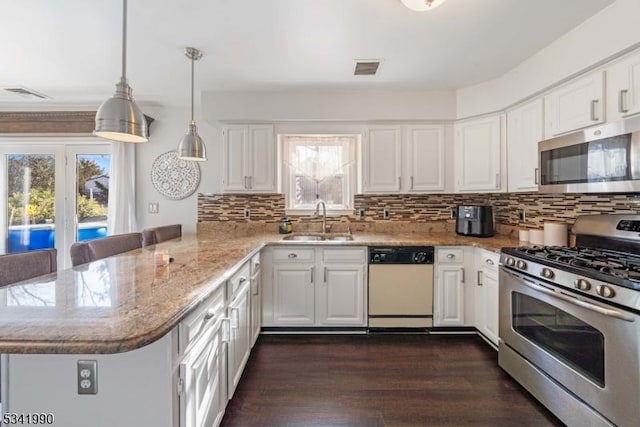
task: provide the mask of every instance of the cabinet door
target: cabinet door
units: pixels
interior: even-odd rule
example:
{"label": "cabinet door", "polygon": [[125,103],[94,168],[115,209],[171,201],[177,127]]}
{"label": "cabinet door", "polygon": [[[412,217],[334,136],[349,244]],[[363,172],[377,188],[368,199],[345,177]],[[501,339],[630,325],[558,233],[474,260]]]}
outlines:
{"label": "cabinet door", "polygon": [[519,191],[536,191],[538,187],[537,173],[538,169],[538,142],[543,140],[543,99],[538,99],[507,113],[508,188],[510,192]]}
{"label": "cabinet door", "polygon": [[228,398],[231,399],[242,374],[244,367],[249,356],[250,348],[250,288],[248,283],[241,288],[235,298],[229,305],[229,316],[231,325],[230,330],[228,364]]}
{"label": "cabinet door", "polygon": [[493,344],[497,346],[499,333],[498,328],[499,309],[498,302],[499,297],[498,278],[494,271],[487,269],[481,269],[481,287],[482,285],[481,297],[483,308],[481,319],[482,319],[479,329]]}
{"label": "cabinet door", "polygon": [[318,324],[329,326],[366,326],[364,306],[365,302],[364,265],[333,265],[329,264],[324,266],[322,273],[322,281],[317,288],[316,306],[318,311]]}
{"label": "cabinet door", "polygon": [[248,163],[250,164],[247,181],[248,190],[253,191],[266,191],[275,192],[276,172],[276,148],[273,125],[250,125],[248,130],[249,134]]}
{"label": "cabinet door", "polygon": [[262,299],[260,271],[259,270],[251,277],[251,346],[253,347],[261,331],[262,319]]}
{"label": "cabinet door", "polygon": [[223,346],[221,340],[221,329],[218,325],[214,333],[205,335],[186,357],[184,362],[180,364],[180,378],[183,383],[183,390],[180,396],[180,427],[203,427],[216,426],[220,424],[226,403],[226,396],[221,395],[225,387],[220,381],[227,377],[223,373],[227,366],[222,364],[221,350]]}
{"label": "cabinet door", "polygon": [[401,132],[399,127],[375,127],[368,130],[363,152],[363,165],[364,177],[363,188],[364,192],[399,192],[401,187]]}
{"label": "cabinet door", "polygon": [[607,121],[612,121],[640,113],[640,54],[636,54],[621,61],[615,64],[606,72],[607,112]]}
{"label": "cabinet door", "polygon": [[502,176],[501,171],[502,119],[502,115],[490,117],[456,124],[455,137],[455,163],[456,191],[499,191],[501,187]]}
{"label": "cabinet door", "polygon": [[248,167],[247,162],[248,134],[248,130],[247,126],[241,125],[236,126],[228,126],[223,131],[223,191],[245,191],[248,186]]}
{"label": "cabinet door", "polygon": [[314,291],[315,269],[313,265],[291,265],[282,264],[273,266],[272,300],[273,324],[279,326],[308,326],[315,324]]}
{"label": "cabinet door", "polygon": [[464,272],[463,267],[458,265],[446,265],[437,267],[437,279],[434,294],[435,303],[434,312],[434,326],[463,326],[465,323]]}
{"label": "cabinet door", "polygon": [[407,162],[408,168],[404,178],[408,181],[406,184],[409,191],[444,191],[445,187],[445,161],[444,126],[412,126],[407,128]]}
{"label": "cabinet door", "polygon": [[556,135],[583,128],[604,122],[604,72],[599,71],[574,81],[553,91],[545,97],[545,136]]}

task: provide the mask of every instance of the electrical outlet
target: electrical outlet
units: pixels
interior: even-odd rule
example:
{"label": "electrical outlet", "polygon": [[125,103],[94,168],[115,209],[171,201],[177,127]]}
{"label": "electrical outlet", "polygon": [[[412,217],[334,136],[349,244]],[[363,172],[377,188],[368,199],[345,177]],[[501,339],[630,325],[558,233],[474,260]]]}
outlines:
{"label": "electrical outlet", "polygon": [[522,209],[522,210],[518,212],[518,217],[519,221],[525,222],[524,221],[526,220],[526,216],[525,209]]}
{"label": "electrical outlet", "polygon": [[357,219],[360,220],[364,220],[366,215],[366,212],[364,208],[359,208],[357,212]]}
{"label": "electrical outlet", "polygon": [[385,219],[389,219],[390,217],[390,210],[388,208],[384,208],[383,211],[383,218]]}
{"label": "electrical outlet", "polygon": [[246,219],[250,219],[251,215],[251,212],[249,208],[245,208],[244,211],[244,218]]}
{"label": "electrical outlet", "polygon": [[77,386],[78,394],[97,394],[97,360],[77,360]]}
{"label": "electrical outlet", "polygon": [[152,214],[156,214],[159,213],[159,203],[157,202],[150,202],[148,205],[148,213]]}

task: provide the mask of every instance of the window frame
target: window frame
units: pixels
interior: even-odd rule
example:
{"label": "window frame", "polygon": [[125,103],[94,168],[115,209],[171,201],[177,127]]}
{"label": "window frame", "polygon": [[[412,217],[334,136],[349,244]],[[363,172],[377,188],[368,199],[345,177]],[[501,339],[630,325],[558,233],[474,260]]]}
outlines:
{"label": "window frame", "polygon": [[349,164],[344,167],[348,169],[344,175],[347,177],[343,181],[343,198],[347,206],[344,208],[327,208],[327,216],[331,216],[350,215],[354,213],[354,201],[359,177],[358,172],[360,168],[360,150],[362,138],[362,134],[358,132],[339,131],[335,132],[298,132],[283,132],[278,134],[278,145],[279,149],[278,164],[280,171],[280,190],[285,197],[285,213],[288,215],[307,215],[315,213],[315,206],[306,208],[297,207],[293,207],[291,195],[295,193],[295,176],[292,172],[289,166],[290,150],[287,138],[290,137],[317,137],[321,138],[336,137],[353,138],[348,147]]}

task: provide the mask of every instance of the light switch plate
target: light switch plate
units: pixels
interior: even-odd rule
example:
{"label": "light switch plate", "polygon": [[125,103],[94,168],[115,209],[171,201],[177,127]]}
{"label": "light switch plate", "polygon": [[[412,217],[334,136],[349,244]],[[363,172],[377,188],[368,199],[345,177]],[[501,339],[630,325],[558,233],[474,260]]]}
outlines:
{"label": "light switch plate", "polygon": [[365,218],[366,212],[364,208],[359,208],[357,212],[357,219],[360,220],[364,220]]}
{"label": "light switch plate", "polygon": [[383,211],[383,218],[385,219],[389,219],[390,217],[390,210],[388,208],[384,208]]}
{"label": "light switch plate", "polygon": [[148,212],[151,214],[155,214],[159,213],[159,203],[157,202],[150,202],[148,205]]}
{"label": "light switch plate", "polygon": [[249,208],[245,208],[244,211],[244,218],[246,219],[250,219],[251,215],[251,212]]}
{"label": "light switch plate", "polygon": [[77,374],[78,394],[97,394],[97,360],[78,360],[77,365]]}

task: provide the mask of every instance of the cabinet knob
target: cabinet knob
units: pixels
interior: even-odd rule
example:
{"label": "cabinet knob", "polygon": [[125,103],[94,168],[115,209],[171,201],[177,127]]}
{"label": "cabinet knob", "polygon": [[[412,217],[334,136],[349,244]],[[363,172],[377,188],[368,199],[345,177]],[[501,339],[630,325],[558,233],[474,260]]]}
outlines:
{"label": "cabinet knob", "polygon": [[289,253],[291,254],[288,254],[288,258],[293,259],[293,258],[297,258],[297,254],[293,253]]}
{"label": "cabinet knob", "polygon": [[204,317],[204,321],[207,321],[212,319],[215,318],[216,314],[214,310],[212,309],[208,309],[210,310],[207,310]]}
{"label": "cabinet knob", "polygon": [[452,253],[450,253],[446,255],[447,260],[448,259],[452,259],[455,258],[455,255]]}
{"label": "cabinet knob", "polygon": [[490,259],[486,259],[485,262],[486,264],[490,265],[494,265],[494,261]]}

